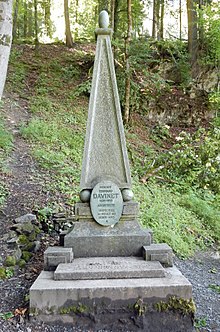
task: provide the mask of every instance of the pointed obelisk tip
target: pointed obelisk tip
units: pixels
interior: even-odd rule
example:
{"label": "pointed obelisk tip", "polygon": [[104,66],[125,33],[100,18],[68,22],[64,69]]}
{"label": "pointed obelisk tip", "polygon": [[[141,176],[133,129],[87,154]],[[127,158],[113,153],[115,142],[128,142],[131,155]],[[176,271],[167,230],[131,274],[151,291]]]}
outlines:
{"label": "pointed obelisk tip", "polygon": [[109,25],[109,16],[107,12],[108,11],[102,10],[99,15],[99,27],[102,28],[107,29]]}

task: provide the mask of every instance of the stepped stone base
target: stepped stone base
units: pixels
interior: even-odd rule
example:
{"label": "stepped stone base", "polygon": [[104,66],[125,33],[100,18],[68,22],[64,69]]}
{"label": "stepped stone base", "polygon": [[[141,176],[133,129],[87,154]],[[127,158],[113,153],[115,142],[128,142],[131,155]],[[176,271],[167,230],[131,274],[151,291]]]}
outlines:
{"label": "stepped stone base", "polygon": [[165,270],[159,262],[148,262],[140,258],[134,257],[97,257],[93,258],[79,258],[75,259],[72,263],[59,264],[54,274],[54,280],[75,280],[102,279],[118,279],[123,278],[127,279],[132,278],[148,278],[165,277]]}
{"label": "stepped stone base", "polygon": [[[143,331],[154,332],[158,331],[169,332],[191,332],[193,329],[193,310],[190,310],[190,300],[192,296],[192,289],[191,285],[185,277],[180,273],[176,267],[166,268],[166,276],[161,278],[108,279],[88,280],[54,280],[54,272],[43,271],[31,287],[30,292],[30,312],[32,319],[42,320],[46,322],[52,322],[59,321],[59,324],[67,324],[84,329],[91,329],[95,331],[102,329],[106,329],[114,331]],[[170,310],[164,311],[160,309],[169,304]],[[178,298],[180,299],[178,309],[174,306]]]}
{"label": "stepped stone base", "polygon": [[66,235],[64,239],[64,248],[73,248],[74,258],[83,257],[87,257],[132,256],[143,256],[143,246],[148,246],[151,244],[152,232],[148,229],[142,229],[137,220],[127,220],[125,221],[121,220],[113,227],[104,227],[93,221],[86,221],[76,222],[71,232]]}

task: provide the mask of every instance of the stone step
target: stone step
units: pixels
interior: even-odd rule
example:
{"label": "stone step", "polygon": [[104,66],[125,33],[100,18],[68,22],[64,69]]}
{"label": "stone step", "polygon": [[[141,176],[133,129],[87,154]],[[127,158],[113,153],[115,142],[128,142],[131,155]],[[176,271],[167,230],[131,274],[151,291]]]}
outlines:
{"label": "stone step", "polygon": [[88,258],[77,258],[71,263],[59,264],[54,274],[54,280],[80,280],[103,279],[118,279],[141,278],[162,278],[166,276],[165,270],[159,262],[155,261],[146,261],[139,257],[92,257]]}

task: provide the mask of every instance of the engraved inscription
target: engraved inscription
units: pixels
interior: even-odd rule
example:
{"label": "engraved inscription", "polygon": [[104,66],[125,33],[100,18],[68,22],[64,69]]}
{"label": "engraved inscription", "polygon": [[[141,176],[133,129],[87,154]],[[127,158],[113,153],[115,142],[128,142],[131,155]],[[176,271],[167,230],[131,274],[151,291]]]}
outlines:
{"label": "engraved inscription", "polygon": [[93,189],[90,202],[92,214],[95,220],[100,224],[104,226],[108,226],[116,224],[119,220],[121,216],[123,207],[123,200],[120,189],[113,183],[109,181],[104,181],[97,184]]}

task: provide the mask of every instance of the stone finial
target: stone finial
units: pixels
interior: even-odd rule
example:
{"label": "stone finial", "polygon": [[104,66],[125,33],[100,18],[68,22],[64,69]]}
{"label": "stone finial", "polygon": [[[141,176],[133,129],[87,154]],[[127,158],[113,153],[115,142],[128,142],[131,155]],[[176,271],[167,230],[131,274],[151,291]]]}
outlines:
{"label": "stone finial", "polygon": [[102,28],[107,29],[109,25],[109,16],[107,12],[107,11],[104,10],[100,12],[99,17],[99,27]]}

